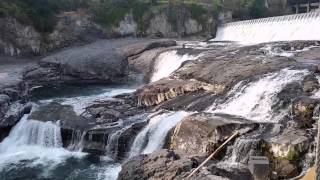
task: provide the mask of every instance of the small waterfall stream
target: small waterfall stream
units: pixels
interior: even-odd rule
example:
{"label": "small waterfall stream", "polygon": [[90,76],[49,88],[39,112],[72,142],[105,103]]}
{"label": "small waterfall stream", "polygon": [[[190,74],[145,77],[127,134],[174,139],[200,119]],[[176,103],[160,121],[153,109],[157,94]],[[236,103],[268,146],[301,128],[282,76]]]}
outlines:
{"label": "small waterfall stream", "polygon": [[163,148],[168,132],[173,128],[185,117],[193,113],[183,111],[179,111],[177,112],[168,112],[157,115],[151,118],[148,124],[137,136],[131,148],[129,155],[131,157],[141,154],[146,154],[151,153],[156,150]]}
{"label": "small waterfall stream", "polygon": [[62,148],[62,141],[60,129],[57,125],[50,122],[43,122],[31,120],[28,120],[28,115],[25,115],[13,129],[10,134],[0,145],[0,152],[8,151],[21,146],[25,146],[29,145],[34,146],[39,146],[49,148]]}
{"label": "small waterfall stream", "polygon": [[159,80],[170,75],[170,74],[176,70],[180,67],[182,63],[188,60],[193,60],[197,58],[197,56],[193,55],[183,54],[185,55],[179,55],[176,50],[172,50],[174,51],[167,51],[160,54],[157,58],[155,64],[154,72],[151,78],[151,82],[154,82]]}
{"label": "small waterfall stream", "polygon": [[272,107],[273,103],[277,102],[277,94],[282,90],[284,86],[290,83],[295,81],[302,80],[304,76],[308,74],[308,70],[297,70],[283,69],[278,72],[269,74],[259,79],[259,80],[247,83],[244,81],[239,82],[226,96],[227,100],[222,103],[218,101],[214,103],[212,107],[209,108],[209,112],[214,113],[221,113],[234,115],[246,118],[247,119],[258,122],[275,122],[285,115],[286,109],[281,113],[277,114],[273,111]]}

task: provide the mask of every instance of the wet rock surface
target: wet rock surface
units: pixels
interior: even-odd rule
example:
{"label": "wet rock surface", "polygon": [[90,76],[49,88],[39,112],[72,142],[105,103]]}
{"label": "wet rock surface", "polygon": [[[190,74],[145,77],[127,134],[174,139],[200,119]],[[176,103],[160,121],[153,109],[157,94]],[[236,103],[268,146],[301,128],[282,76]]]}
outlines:
{"label": "wet rock surface", "polygon": [[320,102],[319,99],[314,99],[304,96],[303,96],[295,99],[292,106],[292,111],[294,118],[298,123],[301,127],[302,126],[310,127],[314,121],[313,119],[314,113],[314,111],[316,107],[319,103]]}
{"label": "wet rock surface", "polygon": [[182,179],[176,177],[180,175],[184,172],[189,172],[191,169],[196,167],[198,163],[195,159],[186,157],[186,156],[178,152],[174,151],[165,150],[161,150],[148,155],[141,155],[134,158],[130,160],[124,164],[122,170],[119,175],[118,179],[121,180],[156,179],[172,179],[170,180],[177,179]]}
{"label": "wet rock surface", "polygon": [[194,114],[183,119],[181,123],[176,126],[174,131],[170,139],[170,148],[172,149],[181,151],[191,155],[208,155],[216,149],[229,137],[236,132],[240,132],[241,135],[248,132],[254,130],[257,126],[245,120],[234,117],[223,116],[223,115],[220,116],[207,113],[197,113],[199,114]]}
{"label": "wet rock surface", "polygon": [[[233,162],[246,166],[250,155],[265,155],[270,158],[272,171],[276,173],[276,178],[290,178],[298,175],[302,169],[302,160],[307,152],[312,151],[312,142],[315,134],[311,128],[315,125],[313,117],[317,114],[319,100],[311,97],[319,90],[318,71],[315,64],[302,64],[295,59],[303,55],[299,54],[291,57],[274,56],[258,50],[260,46],[239,47],[233,46],[229,48],[213,47],[196,60],[184,62],[181,67],[170,76],[158,81],[143,86],[133,93],[120,95],[107,100],[96,101],[85,109],[84,113],[78,115],[72,106],[55,103],[41,105],[33,110],[28,118],[41,121],[52,121],[58,123],[61,128],[64,146],[70,150],[76,150],[80,149],[95,155],[101,155],[107,153],[117,161],[125,160],[136,136],[148,124],[146,114],[164,109],[176,111],[178,110],[201,111],[186,118],[170,132],[167,144],[172,150],[163,150],[147,155],[140,155],[124,163],[119,179],[183,179],[199,164],[203,161],[205,156],[212,152],[236,131],[241,132],[239,137],[227,145],[220,156],[210,161],[193,179],[248,179],[252,178],[246,168],[240,168],[212,166],[220,161],[227,161],[231,159],[232,155],[237,155]],[[106,42],[101,41],[81,47],[67,49],[42,58],[39,64],[33,63],[17,68],[12,72],[5,71],[6,67],[0,69],[0,125],[0,140],[7,136],[11,128],[20,118],[23,114],[29,111],[26,105],[28,101],[29,92],[37,88],[68,84],[85,83],[89,84],[100,83],[128,83],[129,76],[135,73],[141,73],[148,78],[154,65],[153,60],[159,53],[168,48],[178,48],[176,41],[166,40],[157,41],[153,40],[140,41],[131,39],[117,42]],[[211,114],[208,110],[218,98],[223,99],[231,88],[240,81],[250,83],[269,73],[275,72],[283,68],[308,69],[310,73],[301,80],[286,84],[276,95],[277,101],[272,103],[271,110],[278,114],[284,109],[287,114],[279,122],[267,123],[252,122],[242,117],[222,114]],[[189,52],[189,48],[182,48],[181,53]],[[201,154],[201,159],[194,156]]]}
{"label": "wet rock surface", "polygon": [[172,99],[178,96],[189,93],[202,90],[208,91],[213,93],[217,91],[220,91],[221,87],[212,85],[209,84],[194,80],[190,80],[168,79],[164,79],[159,81],[158,81],[149,85],[145,86],[141,89],[137,90],[136,95],[137,93],[138,103],[139,105],[143,105],[150,106],[156,105],[168,100]]}

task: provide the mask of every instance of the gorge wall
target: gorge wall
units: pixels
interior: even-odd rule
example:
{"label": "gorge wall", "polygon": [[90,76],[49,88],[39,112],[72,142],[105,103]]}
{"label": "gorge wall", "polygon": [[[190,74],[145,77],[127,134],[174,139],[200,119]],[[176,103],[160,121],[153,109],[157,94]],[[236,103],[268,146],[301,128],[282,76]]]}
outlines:
{"label": "gorge wall", "polygon": [[[18,19],[14,16],[8,15],[0,15],[0,46],[0,52],[13,56],[28,55],[36,55],[43,54],[50,51],[79,43],[89,43],[102,38],[107,38],[107,39],[130,36],[135,37],[152,37],[171,38],[188,36],[193,35],[204,35],[208,37],[216,26],[216,22],[214,17],[207,14],[207,10],[197,5],[194,6],[199,9],[195,10],[190,7],[183,5],[176,5],[172,6],[164,5],[152,8],[136,10],[143,11],[138,14],[134,10],[130,10],[121,17],[112,17],[113,14],[103,14],[100,16],[106,16],[104,20],[99,20],[96,14],[86,9],[77,10],[68,12],[62,11],[55,15],[56,19],[55,25],[49,32],[42,32],[32,23],[27,23]],[[115,18],[114,22],[105,19],[111,19]]]}

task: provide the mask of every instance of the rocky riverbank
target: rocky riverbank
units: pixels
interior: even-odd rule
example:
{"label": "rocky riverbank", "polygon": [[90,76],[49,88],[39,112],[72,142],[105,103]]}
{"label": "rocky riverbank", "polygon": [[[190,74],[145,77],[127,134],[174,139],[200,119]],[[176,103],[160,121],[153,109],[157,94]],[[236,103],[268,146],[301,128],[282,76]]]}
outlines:
{"label": "rocky riverbank", "polygon": [[[28,119],[44,122],[50,121],[60,126],[63,146],[70,150],[80,150],[95,155],[109,154],[116,162],[124,163],[118,179],[183,179],[211,153],[217,149],[233,132],[239,132],[237,138],[232,141],[197,174],[192,178],[197,179],[253,179],[247,167],[250,156],[265,156],[269,158],[270,179],[286,179],[295,177],[314,164],[316,123],[315,117],[319,116],[319,51],[318,42],[293,42],[271,43],[249,46],[240,46],[234,43],[203,42],[190,48],[192,42],[169,40],[135,39],[118,39],[116,40],[103,40],[87,45],[65,49],[35,60],[19,61],[16,65],[9,59],[1,66],[0,81],[0,141],[7,136],[13,126],[18,123],[23,114],[29,114]],[[67,85],[85,85],[103,84],[140,84],[135,92],[122,94],[105,99],[101,97],[78,111],[72,106],[59,102],[31,103],[34,94],[57,87],[63,88]],[[130,156],[137,146],[140,154],[149,149],[161,150],[137,156]],[[159,71],[167,71],[156,81],[152,82],[152,76]],[[161,141],[161,147],[152,148],[156,141]],[[171,72],[170,66],[178,68]],[[173,61],[179,64],[171,64]],[[155,137],[163,139],[151,139]]]}

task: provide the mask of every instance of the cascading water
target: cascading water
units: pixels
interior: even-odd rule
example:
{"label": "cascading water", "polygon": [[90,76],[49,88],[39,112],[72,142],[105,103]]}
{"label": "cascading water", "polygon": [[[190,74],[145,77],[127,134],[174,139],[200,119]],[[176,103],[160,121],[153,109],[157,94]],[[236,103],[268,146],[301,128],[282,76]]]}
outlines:
{"label": "cascading water", "polygon": [[52,99],[40,100],[41,103],[48,103],[54,101],[60,102],[63,105],[71,105],[76,113],[79,115],[80,115],[85,111],[84,108],[90,106],[93,102],[98,101],[110,100],[113,97],[120,94],[126,93],[130,93],[135,91],[137,89],[133,88],[109,88],[101,90],[103,91],[102,93],[89,95],[83,96],[70,97],[64,98],[56,98]]}
{"label": "cascading water", "polygon": [[46,123],[38,121],[30,120],[26,119],[29,117],[25,115],[14,128],[10,133],[10,134],[0,145],[0,152],[5,152],[13,148],[29,145],[45,147],[50,148],[61,148],[62,146],[62,140],[60,130],[60,128],[56,125],[51,122],[46,122]]}
{"label": "cascading water", "polygon": [[83,150],[84,146],[85,137],[87,133],[86,131],[84,132],[83,132],[79,130],[74,130],[72,134],[71,141],[68,147],[67,148],[68,150],[73,151],[77,151],[81,152]]}
{"label": "cascading water", "polygon": [[[59,123],[48,122],[44,122],[33,120],[28,120],[28,115],[25,115],[11,131],[9,136],[0,144],[0,179],[11,180],[18,179],[22,177],[26,179],[75,179],[98,180],[111,180],[116,179],[121,168],[120,164],[115,162],[107,156],[92,160],[86,153],[82,153],[86,132],[76,131],[73,132],[70,144],[65,150],[63,147]],[[85,92],[86,95],[81,95],[82,91],[76,96],[63,96],[40,100],[40,104],[49,103],[53,101],[57,101],[63,104],[72,105],[79,115],[82,113],[84,107],[95,101],[108,100],[115,95],[134,91],[134,88],[107,88],[102,92],[96,93],[96,90],[92,93]]]}
{"label": "cascading water", "polygon": [[242,44],[252,44],[268,42],[281,41],[308,40],[320,40],[320,35],[319,31],[320,27],[320,12],[313,12],[311,13],[299,14],[293,15],[274,17],[252,20],[242,21],[229,23],[225,24],[218,28],[216,37],[213,41],[236,41]]}
{"label": "cascading water", "polygon": [[153,151],[161,149],[164,145],[165,144],[165,140],[169,131],[173,128],[185,117],[191,114],[190,112],[180,111],[176,112],[168,112],[158,115],[155,116],[151,118],[147,126],[137,135],[131,148],[129,156],[132,157],[141,154],[145,154],[152,153]]}
{"label": "cascading water", "polygon": [[285,85],[295,81],[302,80],[304,76],[308,74],[308,70],[297,70],[283,69],[278,72],[269,74],[254,82],[246,83],[243,81],[237,84],[227,95],[227,101],[221,104],[217,102],[210,108],[209,112],[216,113],[230,114],[243,117],[250,120],[258,122],[277,122],[285,113],[276,114],[272,109],[273,103],[277,101],[277,94],[283,89]]}
{"label": "cascading water", "polygon": [[[62,162],[69,157],[74,157],[78,158],[83,156],[85,154],[70,152],[62,148],[62,140],[59,127],[51,122],[45,122],[47,123],[32,120],[28,120],[28,115],[25,115],[19,122],[12,130],[9,135],[0,145],[0,175],[3,171],[7,171],[8,166],[13,169],[16,166],[21,167],[26,166],[29,168],[35,168],[40,165],[46,167],[48,170],[54,168],[58,164]],[[6,179],[10,177],[2,177]]]}
{"label": "cascading water", "polygon": [[252,156],[256,155],[255,150],[260,147],[259,146],[260,139],[252,139],[249,137],[245,137],[243,138],[239,138],[235,141],[233,145],[228,147],[225,158],[220,162],[219,161],[218,166],[222,168],[239,167],[243,166],[248,163],[249,157]]}
{"label": "cascading water", "polygon": [[182,55],[177,54],[177,51],[175,50],[171,51],[167,51],[162,53],[157,57],[153,75],[151,78],[151,82],[154,82],[159,80],[170,75],[170,74],[176,70],[180,67],[182,63],[188,60],[193,60],[197,58],[197,56],[190,55],[186,54]]}

